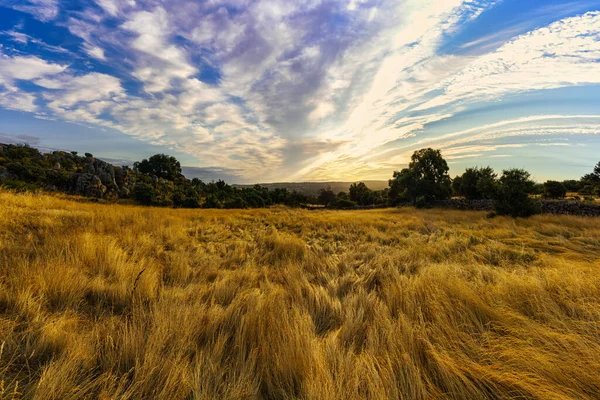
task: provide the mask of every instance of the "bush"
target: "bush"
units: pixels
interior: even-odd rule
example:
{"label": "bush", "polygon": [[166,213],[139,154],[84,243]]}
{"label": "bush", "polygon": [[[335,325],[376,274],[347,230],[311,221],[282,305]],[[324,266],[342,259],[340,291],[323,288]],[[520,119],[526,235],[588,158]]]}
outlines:
{"label": "bush", "polygon": [[238,196],[232,198],[230,198],[225,201],[223,206],[227,209],[237,209],[248,208],[248,204],[245,200]]}
{"label": "bush", "polygon": [[415,203],[416,208],[420,209],[425,208],[426,208],[428,204],[425,196],[418,196]]}
{"label": "bush", "polygon": [[329,188],[325,188],[321,189],[318,198],[319,202],[324,205],[327,206],[336,201],[336,196],[334,192],[328,187]]}
{"label": "bush", "polygon": [[217,198],[213,195],[209,195],[205,200],[204,204],[201,206],[204,208],[221,208],[221,205]]}
{"label": "bush", "polygon": [[48,172],[47,177],[47,183],[54,186],[59,189],[66,190],[70,189],[73,183],[73,177],[68,172],[60,170],[58,171],[53,170]]}
{"label": "bush", "polygon": [[153,186],[150,184],[142,182],[137,182],[134,187],[133,194],[133,198],[140,203],[145,205],[149,205],[153,204],[156,200],[156,192]]}
{"label": "bush", "polygon": [[567,193],[567,189],[565,187],[561,182],[555,181],[547,181],[544,185],[544,191],[543,193],[544,197],[556,199],[565,197]]}
{"label": "bush", "polygon": [[357,207],[357,203],[348,199],[340,198],[338,198],[335,202],[331,203],[330,206],[331,208],[340,209],[350,209],[355,208]]}
{"label": "bush", "polygon": [[539,204],[529,197],[529,193],[533,191],[535,184],[530,178],[530,173],[521,169],[512,169],[503,171],[503,174],[498,183],[498,187],[495,199],[495,210],[498,215],[509,215],[513,217],[527,217],[540,212]]}
{"label": "bush", "polygon": [[201,201],[199,197],[186,197],[181,204],[182,209],[183,208],[200,208],[201,206]]}
{"label": "bush", "polygon": [[595,186],[590,185],[586,185],[582,187],[582,188],[579,192],[579,194],[586,195],[590,195],[593,193],[594,187]]}
{"label": "bush", "polygon": [[496,178],[497,176],[491,167],[479,168],[478,166],[473,168],[467,168],[462,176],[455,178],[455,182],[453,182],[453,188],[456,193],[463,196],[468,200],[483,199],[491,199],[494,197],[496,188]]}
{"label": "bush", "polygon": [[6,188],[14,190],[18,192],[36,191],[40,188],[37,185],[17,180],[7,179],[2,181],[1,186],[5,187]]}

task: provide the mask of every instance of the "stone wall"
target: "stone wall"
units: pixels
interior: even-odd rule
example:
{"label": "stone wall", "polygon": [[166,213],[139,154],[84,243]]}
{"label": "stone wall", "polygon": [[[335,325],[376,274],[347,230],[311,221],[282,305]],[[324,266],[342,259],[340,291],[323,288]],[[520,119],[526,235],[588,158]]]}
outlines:
{"label": "stone wall", "polygon": [[[580,201],[556,200],[544,200],[538,200],[540,204],[542,213],[551,214],[567,215],[586,216],[600,216],[600,204],[582,202]],[[493,200],[476,200],[454,199],[435,202],[434,207],[463,210],[488,211],[494,211]]]}

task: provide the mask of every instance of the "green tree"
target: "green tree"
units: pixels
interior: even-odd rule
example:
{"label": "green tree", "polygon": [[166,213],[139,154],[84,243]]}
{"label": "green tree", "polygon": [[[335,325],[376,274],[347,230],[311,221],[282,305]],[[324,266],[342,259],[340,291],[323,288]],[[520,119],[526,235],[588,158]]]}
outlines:
{"label": "green tree", "polygon": [[150,176],[154,175],[161,178],[173,181],[182,177],[181,171],[181,166],[178,160],[174,157],[163,154],[156,154],[147,159],[134,163],[134,169],[139,172]]}
{"label": "green tree", "polygon": [[458,186],[458,193],[466,198],[470,200],[475,199],[490,199],[494,197],[496,186],[496,178],[497,176],[491,167],[474,167],[472,168],[468,168],[459,179],[458,185],[453,185],[454,187]]}
{"label": "green tree", "polygon": [[207,196],[202,206],[204,208],[221,208],[221,205],[217,198],[213,195],[212,194]]}
{"label": "green tree", "polygon": [[332,203],[336,200],[336,196],[334,192],[332,191],[330,187],[326,188],[324,188],[320,190],[318,198],[319,202],[320,203],[326,206],[330,205]]}
{"label": "green tree", "polygon": [[544,197],[557,199],[558,198],[563,198],[567,195],[567,190],[561,182],[550,180],[544,183],[544,194],[543,192]]}
{"label": "green tree", "polygon": [[579,180],[566,180],[561,183],[564,185],[568,192],[578,192],[583,187],[581,181]]}
{"label": "green tree", "polygon": [[248,205],[246,201],[239,196],[235,195],[235,196],[228,198],[224,203],[224,208],[231,209],[249,208],[248,207]]}
{"label": "green tree", "polygon": [[461,186],[462,184],[462,177],[461,175],[457,175],[456,177],[452,179],[452,194],[455,196],[465,196],[463,195]]}
{"label": "green tree", "polygon": [[515,217],[527,217],[539,212],[539,205],[528,196],[534,189],[535,183],[531,179],[530,174],[523,169],[514,169],[504,170],[498,182],[498,187],[495,199],[495,209],[498,214],[503,215],[509,215]]}
{"label": "green tree", "polygon": [[412,156],[408,167],[399,172],[394,172],[394,179],[390,180],[390,190],[389,197],[392,203],[396,202],[400,199],[408,199],[414,204],[416,204],[417,198],[423,196],[425,202],[429,203],[433,201],[447,199],[451,193],[451,182],[448,172],[449,168],[446,162],[441,155],[441,151],[428,148],[415,151]]}
{"label": "green tree", "polygon": [[371,191],[363,181],[358,183],[353,183],[349,188],[349,196],[350,200],[357,203],[357,204],[364,205],[370,204]]}

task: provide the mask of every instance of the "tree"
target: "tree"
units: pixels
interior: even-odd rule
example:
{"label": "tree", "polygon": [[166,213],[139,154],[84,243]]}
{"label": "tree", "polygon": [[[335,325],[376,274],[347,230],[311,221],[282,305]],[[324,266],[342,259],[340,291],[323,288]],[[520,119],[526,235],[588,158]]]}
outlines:
{"label": "tree", "polygon": [[531,179],[530,175],[527,171],[520,169],[510,169],[504,171],[498,182],[498,187],[495,199],[495,209],[498,214],[503,215],[509,215],[515,217],[527,217],[539,212],[539,207],[537,203],[528,196],[533,191],[535,184]]}
{"label": "tree", "polygon": [[544,197],[557,199],[559,198],[563,198],[567,195],[567,190],[564,185],[560,182],[556,181],[550,181],[550,180],[544,183],[544,194],[543,192]]}
{"label": "tree", "polygon": [[472,168],[467,168],[466,170],[460,178],[457,186],[453,181],[453,187],[457,187],[459,194],[470,200],[477,199],[490,199],[494,197],[496,186],[496,178],[497,176],[491,167],[474,167]]}
{"label": "tree", "polygon": [[323,204],[323,205],[327,206],[336,201],[336,196],[334,192],[328,187],[329,188],[325,188],[321,189],[318,197],[319,203]]}
{"label": "tree", "polygon": [[461,185],[462,187],[462,176],[458,175],[453,179],[452,180],[452,191],[453,195],[458,196],[465,196],[463,195]]}
{"label": "tree", "polygon": [[163,154],[156,154],[147,159],[134,163],[134,169],[139,172],[144,174],[157,176],[157,177],[173,181],[179,179],[182,175],[181,165],[178,160],[174,157]]}
{"label": "tree", "polygon": [[365,205],[370,204],[371,191],[363,181],[358,183],[353,183],[349,188],[349,196],[350,200],[356,203],[361,205]]}
{"label": "tree", "polygon": [[394,172],[394,179],[389,181],[390,187],[389,197],[392,203],[409,199],[415,205],[417,198],[423,196],[425,202],[429,203],[433,201],[447,199],[451,193],[451,182],[448,172],[449,168],[446,161],[442,157],[440,150],[436,150],[429,148],[415,151],[412,156],[408,167],[399,172]]}
{"label": "tree", "polygon": [[247,208],[248,206],[247,202],[239,196],[235,196],[227,199],[224,203],[223,207],[229,209],[234,209]]}
{"label": "tree", "polygon": [[290,197],[290,194],[287,188],[276,188],[275,189],[269,192],[271,200],[272,203],[277,204],[284,204],[288,202]]}
{"label": "tree", "polygon": [[221,208],[221,205],[217,198],[213,195],[208,195],[205,200],[205,201],[202,206],[204,208]]}
{"label": "tree", "polygon": [[561,183],[564,185],[568,192],[578,192],[582,187],[581,181],[579,180],[566,180]]}

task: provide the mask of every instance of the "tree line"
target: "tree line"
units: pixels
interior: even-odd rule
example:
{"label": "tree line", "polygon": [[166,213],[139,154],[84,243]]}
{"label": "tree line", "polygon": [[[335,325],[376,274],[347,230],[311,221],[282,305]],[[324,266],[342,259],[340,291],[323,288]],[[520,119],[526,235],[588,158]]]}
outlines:
{"label": "tree line", "polygon": [[443,158],[440,150],[426,148],[414,152],[408,167],[393,173],[393,178],[389,180],[389,188],[382,191],[371,191],[363,184],[354,184],[350,187],[349,195],[343,192],[335,195],[326,189],[322,189],[319,199],[321,203],[335,207],[348,208],[359,205],[385,204],[389,206],[397,206],[403,204],[411,204],[419,208],[428,207],[452,197],[462,197],[468,200],[489,200],[494,202],[494,209],[497,214],[518,217],[527,217],[540,211],[539,205],[531,195],[536,195],[551,199],[560,199],[565,197],[569,191],[584,196],[600,196],[600,161],[591,172],[578,180],[557,181],[549,180],[544,183],[535,183],[532,179],[530,173],[522,169],[515,168],[504,170],[500,176],[490,167],[468,167],[463,174],[450,179],[448,163]]}
{"label": "tree line", "polygon": [[26,145],[12,145],[0,144],[0,185],[17,190],[32,190],[41,189],[113,200],[123,198],[129,198],[146,205],[192,208],[260,208],[278,204],[292,206],[319,204],[329,208],[345,209],[363,206],[395,206],[410,204],[419,207],[428,207],[454,196],[464,197],[468,200],[493,200],[496,212],[503,215],[526,216],[534,214],[540,210],[531,195],[538,195],[548,198],[564,198],[568,192],[575,192],[583,196],[600,195],[600,161],[591,172],[578,180],[550,181],[537,185],[524,169],[507,169],[499,175],[490,167],[473,167],[451,180],[449,174],[449,167],[440,150],[428,148],[415,151],[407,167],[394,173],[385,190],[370,190],[364,182],[353,183],[347,192],[334,193],[330,188],[323,188],[316,197],[283,188],[269,189],[259,185],[248,188],[234,187],[223,181],[204,182],[197,178],[189,179],[184,176],[179,161],[174,157],[163,154],[157,154],[128,166],[115,166],[95,158],[88,153],[81,157],[75,152],[58,151],[45,153]]}

